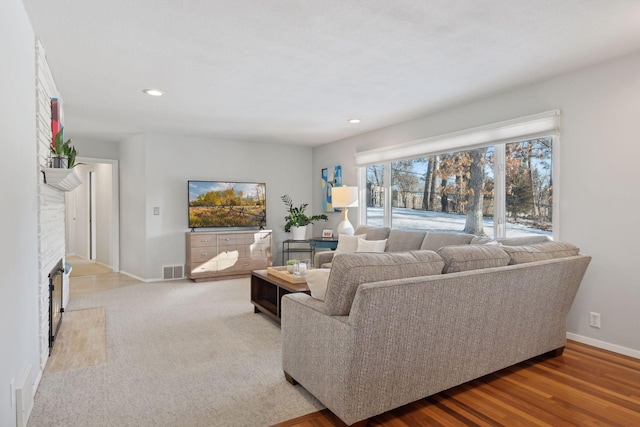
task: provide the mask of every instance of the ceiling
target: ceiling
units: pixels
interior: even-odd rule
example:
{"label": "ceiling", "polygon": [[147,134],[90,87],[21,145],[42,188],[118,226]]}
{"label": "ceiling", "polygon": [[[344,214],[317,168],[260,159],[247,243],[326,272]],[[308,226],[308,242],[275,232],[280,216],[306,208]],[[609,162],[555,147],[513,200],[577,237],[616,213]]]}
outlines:
{"label": "ceiling", "polygon": [[[223,139],[317,146],[393,124],[493,93],[640,50],[640,0],[187,0],[57,0],[23,0],[36,34],[45,45],[48,61],[63,99],[65,136],[93,142],[119,141],[140,133],[154,132]],[[165,91],[163,97],[151,97],[141,92],[148,87]],[[360,124],[347,123],[352,118],[362,119]]]}

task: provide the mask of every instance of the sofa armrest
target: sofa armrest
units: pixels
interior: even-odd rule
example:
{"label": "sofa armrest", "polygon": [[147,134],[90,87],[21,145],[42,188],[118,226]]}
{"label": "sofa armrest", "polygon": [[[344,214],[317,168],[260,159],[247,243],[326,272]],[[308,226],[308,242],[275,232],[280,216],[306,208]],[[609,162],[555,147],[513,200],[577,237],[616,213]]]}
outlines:
{"label": "sofa armrest", "polygon": [[312,394],[327,406],[335,409],[335,415],[344,416],[345,402],[353,401],[349,387],[352,381],[350,372],[354,346],[352,332],[347,316],[328,316],[322,312],[323,302],[302,293],[294,293],[283,296],[281,313],[282,359],[283,370]]}
{"label": "sofa armrest", "polygon": [[[287,298],[295,299],[296,303],[309,309],[316,311],[320,313],[324,313],[324,308],[325,304],[324,301],[316,299],[305,293],[292,293],[286,295],[286,299]],[[342,316],[345,318],[342,320],[346,322],[347,316]]]}
{"label": "sofa armrest", "polygon": [[322,264],[329,263],[331,263],[333,258],[335,254],[335,251],[331,250],[333,251],[324,251],[316,252],[314,258],[313,263],[313,267],[316,268],[321,268]]}

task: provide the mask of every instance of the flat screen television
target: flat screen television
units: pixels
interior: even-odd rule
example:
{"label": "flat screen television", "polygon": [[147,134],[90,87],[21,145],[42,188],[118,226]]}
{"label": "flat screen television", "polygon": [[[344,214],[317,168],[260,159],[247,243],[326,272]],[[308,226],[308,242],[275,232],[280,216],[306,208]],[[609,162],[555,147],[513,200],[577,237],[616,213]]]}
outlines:
{"label": "flat screen television", "polygon": [[189,228],[215,228],[222,227],[245,228],[262,228],[266,226],[266,184],[253,182],[207,181],[188,180],[189,214]]}

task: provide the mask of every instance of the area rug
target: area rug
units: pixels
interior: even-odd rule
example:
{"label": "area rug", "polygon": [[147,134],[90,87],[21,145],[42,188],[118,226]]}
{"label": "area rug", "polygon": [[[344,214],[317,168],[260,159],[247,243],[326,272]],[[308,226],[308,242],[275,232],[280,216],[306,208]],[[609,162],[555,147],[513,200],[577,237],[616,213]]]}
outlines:
{"label": "area rug", "polygon": [[285,381],[281,366],[280,327],[262,314],[255,314],[249,300],[249,278],[223,281],[194,283],[185,280],[137,284],[72,298],[68,311],[104,307],[106,315],[106,364],[56,372],[45,371],[38,389],[29,426],[239,426],[267,426],[322,409],[322,405],[300,386],[293,386]]}
{"label": "area rug", "polygon": [[63,315],[61,324],[49,359],[46,366],[46,372],[52,373],[104,364],[106,360],[106,325],[104,308],[98,308],[74,311],[66,311]]}

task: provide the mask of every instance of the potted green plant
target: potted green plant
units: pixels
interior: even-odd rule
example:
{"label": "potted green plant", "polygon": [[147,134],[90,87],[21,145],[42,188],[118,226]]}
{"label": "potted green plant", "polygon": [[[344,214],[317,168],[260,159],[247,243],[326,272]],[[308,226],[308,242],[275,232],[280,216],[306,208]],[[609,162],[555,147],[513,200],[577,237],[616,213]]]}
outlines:
{"label": "potted green plant", "polygon": [[304,240],[306,231],[306,226],[321,220],[327,221],[328,217],[324,214],[308,216],[304,213],[308,205],[307,203],[302,204],[296,208],[293,204],[291,197],[285,194],[286,195],[280,197],[287,208],[288,215],[284,216],[285,222],[284,230],[287,232],[293,231],[293,240]]}
{"label": "potted green plant", "polygon": [[71,138],[64,142],[63,130],[61,129],[56,135],[51,145],[52,161],[52,168],[71,168],[75,165],[75,161],[77,154],[76,148],[71,145]]}
{"label": "potted green plant", "polygon": [[293,273],[294,267],[294,265],[299,261],[296,259],[290,259],[286,261],[287,270],[289,273]]}

